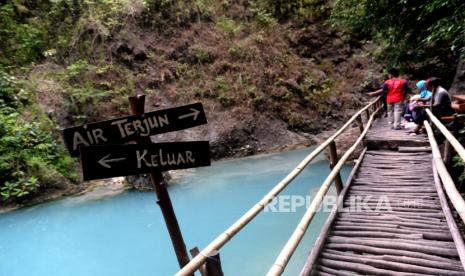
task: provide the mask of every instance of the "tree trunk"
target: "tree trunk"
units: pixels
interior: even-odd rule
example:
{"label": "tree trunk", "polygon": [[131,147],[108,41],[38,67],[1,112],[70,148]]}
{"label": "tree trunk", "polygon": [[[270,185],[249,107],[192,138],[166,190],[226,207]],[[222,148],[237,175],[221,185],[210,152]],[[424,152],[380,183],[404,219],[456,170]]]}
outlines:
{"label": "tree trunk", "polygon": [[452,94],[450,95],[461,94],[465,94],[465,55],[462,55],[462,56],[459,61],[454,79],[451,87],[448,91]]}

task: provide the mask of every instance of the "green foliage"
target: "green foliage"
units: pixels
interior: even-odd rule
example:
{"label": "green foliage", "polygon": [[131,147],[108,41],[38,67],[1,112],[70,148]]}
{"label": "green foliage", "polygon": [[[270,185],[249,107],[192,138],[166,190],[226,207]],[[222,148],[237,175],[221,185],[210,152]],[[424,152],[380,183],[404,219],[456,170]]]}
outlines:
{"label": "green foliage", "polygon": [[329,78],[326,79],[319,84],[318,84],[310,77],[308,75],[300,85],[301,90],[305,92],[306,96],[304,98],[310,105],[316,108],[320,111],[324,110],[326,108],[323,103],[328,99],[331,94],[331,89],[333,84],[333,80]]}
{"label": "green foliage", "polygon": [[15,105],[17,100],[17,92],[18,92],[16,88],[17,82],[16,78],[0,70],[0,105],[6,104],[11,105]]}
{"label": "green foliage", "polygon": [[20,4],[22,1],[9,1],[5,4],[0,4],[0,65],[4,65],[8,66],[18,64],[19,65],[35,61],[42,56],[42,52],[46,44],[46,37],[47,33],[46,29],[41,25],[41,21],[36,18],[23,18],[22,13],[27,15],[30,11],[24,6]]}
{"label": "green foliage", "polygon": [[260,26],[265,27],[267,27],[275,25],[277,23],[275,19],[271,13],[261,9],[257,8],[253,9],[252,9],[255,13],[256,14],[255,17]]}
{"label": "green foliage", "polygon": [[26,196],[36,191],[40,186],[37,178],[33,176],[29,178],[25,178],[21,175],[16,182],[10,182],[6,181],[0,189],[0,194],[3,200],[6,201],[13,198],[21,198]]}
{"label": "green foliage", "polygon": [[268,19],[271,14],[279,20],[285,20],[293,18],[303,18],[311,16],[317,17],[321,17],[325,13],[327,9],[327,5],[326,1],[322,0],[255,0],[252,4],[258,20],[263,23],[273,23]]}
{"label": "green foliage", "polygon": [[228,106],[232,104],[234,99],[229,95],[230,91],[230,87],[228,83],[225,79],[225,78],[220,76],[215,78],[215,89],[217,93],[217,98],[224,106]]}
{"label": "green foliage", "polygon": [[[459,183],[458,183],[462,190],[463,191],[465,180],[465,163],[461,158],[459,155],[455,155],[452,160],[453,162],[453,169],[451,174],[455,176]],[[459,141],[462,145],[465,144],[465,114],[458,114],[454,123],[458,126],[458,130],[455,136]]]}
{"label": "green foliage", "polygon": [[[84,123],[89,116],[94,115],[98,103],[112,94],[111,88],[111,84],[107,82],[101,83],[97,81],[97,76],[101,73],[109,69],[105,67],[100,67],[90,64],[85,59],[81,59],[67,66],[65,70],[60,73],[60,82],[68,94],[70,102],[69,103],[70,109],[75,123]],[[129,76],[126,80],[130,80]]]}
{"label": "green foliage", "polygon": [[463,160],[462,160],[460,156],[457,155],[453,157],[453,167],[456,168],[460,169],[461,172],[458,178],[458,179],[460,183],[464,183],[465,181],[465,164]]}
{"label": "green foliage", "polygon": [[233,19],[226,17],[220,17],[216,23],[216,25],[217,29],[232,36],[234,36],[240,33],[243,28],[243,27],[240,23],[236,23]]}
{"label": "green foliage", "polygon": [[201,64],[210,63],[214,61],[214,58],[212,54],[205,50],[201,48],[196,48],[195,51],[195,58],[197,63]]}
{"label": "green foliage", "polygon": [[461,54],[465,53],[465,6],[462,1],[435,0],[425,1],[390,0],[378,1],[338,0],[332,12],[332,22],[350,28],[356,37],[372,37],[385,42],[387,46],[382,57],[394,64],[400,65],[409,69],[410,64],[417,64],[438,58],[445,64],[444,68],[436,68],[432,65],[428,74],[443,75],[454,74],[447,68]]}
{"label": "green foliage", "polygon": [[57,171],[66,176],[70,177],[74,174],[70,167],[75,161],[68,157],[62,145],[57,144],[52,135],[53,128],[51,128],[54,124],[48,120],[46,116],[42,116],[39,120],[26,121],[21,114],[26,111],[30,113],[34,110],[33,106],[25,101],[20,101],[20,95],[23,90],[22,83],[18,81],[5,72],[0,70],[0,193],[3,201],[19,200],[35,193],[42,186],[46,184]]}
{"label": "green foliage", "polygon": [[429,34],[426,38],[426,43],[431,44],[441,41],[444,41],[449,44],[452,51],[465,54],[465,25],[464,21],[465,15],[465,3],[459,1],[433,0],[425,3],[421,6],[422,10],[421,16],[425,18],[437,18],[428,27]]}
{"label": "green foliage", "polygon": [[243,41],[241,41],[237,43],[232,43],[229,49],[228,48],[228,53],[234,58],[237,60],[244,59],[242,60],[246,60],[246,59],[250,53],[247,51],[249,50],[247,47],[245,42]]}
{"label": "green foliage", "polygon": [[211,0],[183,0],[179,1],[171,0],[146,0],[144,1],[146,9],[144,11],[143,22],[148,25],[166,32],[171,31],[173,27],[179,27],[186,26],[196,21],[212,21],[213,8],[217,1]]}

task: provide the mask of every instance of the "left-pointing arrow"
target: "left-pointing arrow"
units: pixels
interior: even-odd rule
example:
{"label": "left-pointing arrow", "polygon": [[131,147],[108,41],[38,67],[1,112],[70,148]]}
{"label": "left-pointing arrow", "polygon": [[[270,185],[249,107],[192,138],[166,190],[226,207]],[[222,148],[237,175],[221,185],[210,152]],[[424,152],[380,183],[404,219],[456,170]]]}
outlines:
{"label": "left-pointing arrow", "polygon": [[110,157],[110,153],[99,160],[98,163],[104,167],[109,168],[111,168],[110,164],[107,164],[111,162],[116,162],[125,160],[127,158],[123,158],[107,159]]}

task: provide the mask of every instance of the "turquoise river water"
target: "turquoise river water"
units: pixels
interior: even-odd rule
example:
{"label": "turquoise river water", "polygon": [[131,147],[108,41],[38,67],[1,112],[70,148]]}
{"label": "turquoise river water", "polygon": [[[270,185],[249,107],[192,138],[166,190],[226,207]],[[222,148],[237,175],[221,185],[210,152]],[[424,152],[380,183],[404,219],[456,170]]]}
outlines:
{"label": "turquoise river water", "polygon": [[[0,215],[0,276],[137,276],[172,275],[179,269],[163,219],[152,192],[127,191],[117,196],[88,201],[85,196],[68,198]],[[218,162],[209,167],[194,169],[168,188],[188,249],[197,246],[202,249],[258,201],[309,153],[311,149],[306,149]],[[282,212],[263,212],[220,250],[224,275],[264,275],[268,270],[298,223],[305,210],[303,206],[291,211],[289,195],[307,196],[314,195],[329,172],[328,164],[322,155],[287,188],[282,192],[284,196]],[[315,217],[304,239],[285,271],[285,275],[298,275],[306,257],[328,213],[320,211]],[[343,179],[348,175],[350,167],[346,166],[343,172]],[[330,194],[336,193],[331,189]]]}

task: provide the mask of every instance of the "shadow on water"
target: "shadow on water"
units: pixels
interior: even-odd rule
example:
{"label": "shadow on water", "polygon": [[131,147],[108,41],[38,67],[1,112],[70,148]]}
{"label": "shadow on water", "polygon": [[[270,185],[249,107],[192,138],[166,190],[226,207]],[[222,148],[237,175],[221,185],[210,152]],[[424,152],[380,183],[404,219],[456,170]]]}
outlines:
{"label": "shadow on water", "polygon": [[[153,193],[129,191],[114,197],[108,197],[97,200],[86,200],[81,197],[66,199],[0,215],[0,275],[14,276],[33,275],[77,275],[97,276],[110,275],[172,275],[178,270],[176,260],[164,222]],[[197,246],[201,249],[228,227],[259,200],[309,153],[309,149],[216,162],[210,167],[192,170],[168,187],[188,249]],[[220,251],[225,275],[265,275],[305,211],[305,207],[292,208],[284,204],[284,212],[263,212]],[[284,198],[283,203],[290,202],[290,196],[301,196],[314,195],[329,172],[328,164],[321,155],[281,194]],[[297,275],[328,213],[319,211],[284,274]],[[349,173],[350,165],[343,170],[344,180]]]}

